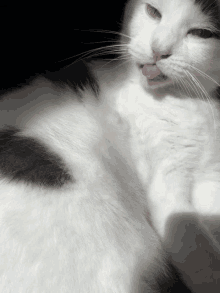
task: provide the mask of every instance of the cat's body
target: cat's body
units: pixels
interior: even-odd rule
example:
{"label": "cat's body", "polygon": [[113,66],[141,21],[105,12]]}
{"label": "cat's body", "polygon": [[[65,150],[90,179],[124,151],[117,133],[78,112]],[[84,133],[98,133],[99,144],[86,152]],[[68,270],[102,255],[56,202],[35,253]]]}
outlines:
{"label": "cat's body", "polygon": [[[220,263],[219,245],[212,236],[219,225],[217,217],[220,210],[219,187],[220,163],[219,146],[220,110],[216,83],[199,75],[193,85],[184,81],[184,75],[195,79],[186,64],[196,65],[200,70],[209,68],[208,73],[216,82],[220,81],[218,51],[219,39],[214,37],[205,41],[193,36],[188,36],[187,32],[198,27],[206,29],[211,27],[209,20],[199,6],[206,2],[173,0],[141,2],[132,0],[126,10],[123,33],[129,36],[121,40],[122,45],[126,44],[129,58],[127,63],[91,63],[89,76],[96,81],[89,87],[75,91],[68,87],[62,89],[43,79],[36,80],[31,86],[3,97],[0,103],[1,142],[0,157],[1,178],[0,185],[0,292],[39,293],[57,292],[108,293],[160,292],[158,277],[170,275],[166,263],[166,256],[180,271],[184,279],[193,292],[218,292],[220,287],[217,283]],[[203,90],[197,86],[199,81],[205,86]],[[161,72],[172,79],[163,78]],[[165,18],[160,19],[159,9]],[[175,17],[171,18],[172,11],[176,11]],[[177,77],[179,83],[173,84]]]}
{"label": "cat's body", "polygon": [[[84,99],[89,98],[83,103],[79,102],[76,94],[70,90],[65,94],[54,89],[52,84],[44,80],[40,80],[34,85],[1,101],[1,109],[5,109],[6,115],[2,127],[7,119],[7,125],[15,126],[24,130],[17,135],[26,137],[22,139],[33,138],[61,158],[70,176],[58,185],[48,180],[52,186],[46,186],[41,177],[42,187],[37,186],[35,177],[35,184],[31,184],[28,177],[23,184],[22,179],[17,181],[16,172],[12,181],[6,177],[1,180],[1,248],[0,252],[1,264],[0,292],[127,292],[139,292],[137,286],[141,286],[141,273],[144,277],[152,274],[150,264],[157,267],[153,271],[152,282],[162,272],[164,257],[159,240],[145,218],[146,212],[143,193],[131,162],[130,167],[125,159],[123,150],[127,142],[126,136],[128,132],[122,122],[118,124],[117,118],[111,112],[111,108],[106,104],[99,103],[92,90],[84,91]],[[19,149],[18,144],[13,151],[14,137],[7,145],[12,146],[11,153]],[[9,111],[14,104],[17,110],[10,117]],[[39,172],[35,166],[28,168],[33,172]],[[3,139],[7,130],[0,135]],[[7,163],[11,160],[9,152]],[[38,158],[33,162],[38,165]],[[22,154],[27,157],[27,151]],[[6,146],[2,153],[6,153]],[[62,97],[57,96],[62,93]]]}

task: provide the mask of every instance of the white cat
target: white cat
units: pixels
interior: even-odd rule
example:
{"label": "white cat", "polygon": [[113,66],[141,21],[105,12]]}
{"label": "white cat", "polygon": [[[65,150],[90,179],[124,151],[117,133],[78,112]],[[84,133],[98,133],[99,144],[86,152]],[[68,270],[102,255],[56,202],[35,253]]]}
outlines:
{"label": "white cat", "polygon": [[[216,1],[170,0],[131,0],[126,6],[121,42],[118,46],[127,62],[95,62],[90,65],[94,76],[88,73],[91,80],[96,79],[84,88],[61,87],[40,77],[30,86],[4,96],[0,102],[1,115],[0,152],[0,292],[36,293],[61,292],[101,293],[172,292],[159,286],[161,274],[169,277],[169,269],[166,265],[167,257],[178,270],[192,292],[219,292],[219,245],[214,236],[214,227],[218,229],[219,223],[216,219],[220,209],[218,196],[220,167],[219,142],[219,105],[217,87],[220,81],[219,25],[218,11],[220,3]],[[88,71],[87,64],[73,70],[78,76],[82,70]],[[66,70],[59,72],[61,77]]]}

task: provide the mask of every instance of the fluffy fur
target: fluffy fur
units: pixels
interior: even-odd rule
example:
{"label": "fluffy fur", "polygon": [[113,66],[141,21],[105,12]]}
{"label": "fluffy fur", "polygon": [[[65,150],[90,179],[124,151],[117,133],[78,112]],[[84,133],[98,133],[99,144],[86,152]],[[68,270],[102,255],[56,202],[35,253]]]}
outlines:
{"label": "fluffy fur", "polygon": [[[37,293],[59,292],[104,293],[152,293],[163,292],[159,286],[158,277],[162,274],[169,277],[169,270],[166,265],[167,257],[178,270],[192,292],[219,292],[219,248],[216,234],[218,230],[220,174],[219,130],[220,122],[217,86],[220,81],[219,69],[220,65],[218,27],[216,9],[220,3],[211,0],[215,13],[204,5],[205,1],[181,0],[132,0],[127,4],[119,48],[127,62],[95,62],[90,65],[99,86],[99,91],[94,91],[90,88],[74,90],[69,87],[62,89],[42,78],[37,79],[32,85],[4,97],[1,101],[0,121],[2,129],[7,125],[19,129],[18,137],[32,138],[49,152],[59,157],[58,164],[68,170],[68,181],[60,186],[47,186],[41,177],[42,184],[20,177],[16,180],[1,170],[0,193],[0,292]],[[141,71],[145,63],[155,63],[162,73],[168,77],[168,81],[151,84]],[[205,29],[212,32],[212,37],[202,38],[195,29]],[[149,13],[148,4],[160,13],[155,15]]]}

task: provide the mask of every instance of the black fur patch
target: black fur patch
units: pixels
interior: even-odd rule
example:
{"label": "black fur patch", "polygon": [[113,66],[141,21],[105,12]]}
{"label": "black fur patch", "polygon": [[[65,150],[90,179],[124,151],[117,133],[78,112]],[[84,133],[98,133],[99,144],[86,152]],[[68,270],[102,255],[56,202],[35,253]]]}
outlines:
{"label": "black fur patch", "polygon": [[201,8],[202,12],[207,13],[209,13],[217,9],[218,11],[218,4],[217,0],[194,0],[196,5],[199,5]]}
{"label": "black fur patch", "polygon": [[11,129],[1,130],[0,133],[0,173],[12,180],[21,181],[47,187],[55,187],[55,188],[63,186],[67,182],[71,181],[71,177],[68,173],[60,159],[60,158],[55,155],[50,153],[47,149],[34,139],[28,137],[18,136],[17,134],[19,131],[15,128],[9,128]]}
{"label": "black fur patch", "polygon": [[47,71],[46,72],[43,76],[51,81],[58,87],[64,89],[67,85],[78,94],[80,94],[79,90],[83,90],[86,88],[90,88],[96,96],[97,98],[99,91],[99,85],[87,63],[83,61],[78,61],[74,63],[66,66],[66,67],[59,70],[53,70],[53,72]]}
{"label": "black fur patch", "polygon": [[199,6],[202,12],[210,17],[210,20],[217,29],[220,29],[220,9],[219,5],[218,0],[194,0],[194,3]]}

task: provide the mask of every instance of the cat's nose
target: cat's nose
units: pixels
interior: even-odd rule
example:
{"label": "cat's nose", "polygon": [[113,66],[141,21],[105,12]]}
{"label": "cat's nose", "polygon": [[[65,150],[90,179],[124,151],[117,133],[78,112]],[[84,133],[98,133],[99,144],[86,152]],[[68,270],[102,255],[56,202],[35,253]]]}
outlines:
{"label": "cat's nose", "polygon": [[161,53],[163,52],[158,52],[153,50],[153,56],[155,63],[158,61],[160,61],[162,59],[166,59],[170,57],[171,55],[171,53],[169,52],[165,52]]}

